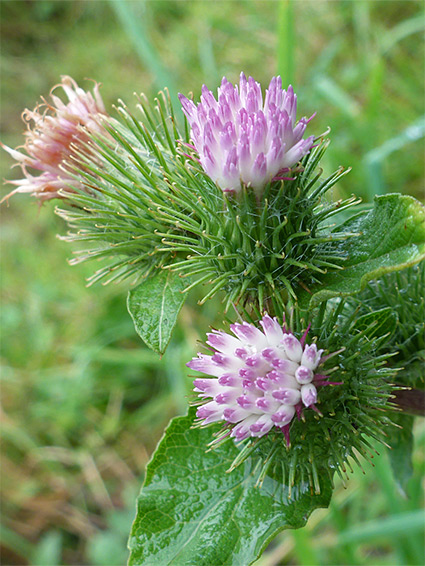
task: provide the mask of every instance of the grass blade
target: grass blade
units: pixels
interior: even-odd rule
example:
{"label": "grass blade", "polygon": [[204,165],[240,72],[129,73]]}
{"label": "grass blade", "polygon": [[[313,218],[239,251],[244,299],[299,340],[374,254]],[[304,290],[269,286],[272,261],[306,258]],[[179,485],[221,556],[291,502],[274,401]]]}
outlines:
{"label": "grass blade", "polygon": [[284,84],[290,84],[294,85],[295,81],[294,71],[295,67],[295,35],[294,12],[293,4],[292,0],[280,0],[278,7],[278,26],[277,33],[278,37],[277,56],[277,72],[282,78]]}
{"label": "grass blade", "polygon": [[147,67],[154,77],[158,89],[162,89],[167,85],[173,102],[177,100],[176,91],[172,83],[171,73],[163,64],[155,48],[151,43],[149,39],[142,19],[135,16],[132,6],[125,0],[110,0],[110,4],[116,15],[126,32],[134,47],[136,52],[143,64]]}

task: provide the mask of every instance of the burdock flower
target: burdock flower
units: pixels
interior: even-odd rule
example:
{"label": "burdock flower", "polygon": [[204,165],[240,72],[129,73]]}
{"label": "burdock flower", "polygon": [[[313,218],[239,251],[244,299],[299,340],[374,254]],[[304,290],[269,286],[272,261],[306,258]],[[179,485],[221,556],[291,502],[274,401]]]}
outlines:
{"label": "burdock flower", "polygon": [[336,383],[329,382],[328,377],[317,372],[317,368],[324,360],[322,356],[323,350],[317,348],[316,344],[309,345],[305,343],[307,332],[299,340],[276,320],[266,314],[260,322],[262,330],[246,322],[233,324],[230,328],[235,336],[219,331],[214,331],[208,334],[207,344],[216,351],[212,356],[200,354],[186,365],[193,369],[215,377],[194,379],[194,387],[200,398],[207,401],[197,409],[197,416],[200,423],[205,425],[219,421],[230,423],[231,431],[229,435],[239,441],[250,437],[263,437],[274,427],[283,430],[288,442],[289,426],[294,416],[301,418],[304,408],[311,408],[318,412],[315,405],[318,395],[317,387]]}
{"label": "burdock flower", "polygon": [[[12,149],[4,145],[3,147],[17,162],[21,167],[24,174],[24,178],[10,182],[18,187],[4,198],[8,198],[16,192],[31,193],[42,201],[57,197],[60,189],[70,190],[72,186],[80,188],[80,184],[66,170],[66,163],[72,151],[72,146],[77,148],[83,152],[88,152],[84,144],[88,141],[90,132],[105,133],[101,120],[102,115],[106,115],[105,107],[99,92],[99,84],[95,84],[92,94],[78,87],[77,83],[70,76],[63,76],[61,83],[53,88],[50,94],[50,102],[45,100],[32,111],[27,109],[23,114],[23,120],[29,125],[26,134],[26,142],[23,148],[26,153]],[[52,92],[59,87],[62,88],[68,99],[66,103],[59,97]],[[30,173],[27,168],[42,172],[38,175]]]}
{"label": "burdock flower", "polygon": [[309,152],[313,144],[314,136],[303,140],[303,135],[310,119],[302,118],[296,123],[297,98],[291,85],[287,91],[282,89],[281,77],[273,77],[265,95],[264,103],[260,84],[251,77],[247,80],[241,72],[239,88],[223,78],[219,88],[217,101],[211,91],[204,85],[202,89],[201,101],[197,106],[180,93],[179,97],[191,128],[191,136],[201,164],[205,171],[222,190],[238,193],[241,189],[241,184],[253,187],[257,192],[261,192],[265,185],[274,179],[279,178]]}

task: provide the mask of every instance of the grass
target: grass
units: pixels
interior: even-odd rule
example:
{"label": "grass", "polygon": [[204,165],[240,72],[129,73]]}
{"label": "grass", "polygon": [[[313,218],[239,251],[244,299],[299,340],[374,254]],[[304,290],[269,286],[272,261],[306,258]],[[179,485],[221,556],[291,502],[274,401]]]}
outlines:
{"label": "grass", "polygon": [[[2,305],[1,316],[2,340],[2,563],[45,565],[67,564],[120,565],[126,561],[126,540],[133,514],[134,502],[147,461],[170,417],[185,410],[189,382],[184,364],[196,350],[196,341],[216,319],[219,306],[211,301],[200,310],[191,302],[183,309],[175,336],[163,360],[144,348],[134,331],[125,307],[126,285],[86,288],[83,283],[95,266],[85,265],[73,269],[65,262],[72,250],[53,236],[66,230],[48,202],[40,211],[30,198],[15,196],[2,210]],[[424,23],[421,1],[370,2],[272,1],[173,2],[41,1],[27,3],[11,0],[1,2],[1,70],[2,141],[16,147],[21,141],[20,111],[34,103],[67,73],[83,84],[87,76],[103,83],[102,92],[108,107],[119,97],[131,102],[133,90],[153,96],[165,82],[176,91],[199,93],[202,82],[215,89],[222,75],[236,81],[241,69],[265,84],[278,71],[298,89],[300,115],[317,114],[311,126],[316,134],[332,126],[332,144],[325,163],[326,170],[349,164],[354,169],[335,190],[335,197],[356,193],[368,201],[377,193],[399,191],[422,197],[423,185],[424,96],[419,69],[423,69],[423,51],[418,48]],[[367,564],[404,565],[423,564],[422,483],[425,438],[422,429],[416,429],[415,471],[405,500],[398,492],[385,455],[375,459],[375,469],[366,464],[366,475],[356,469],[346,489],[338,483],[330,509],[316,511],[304,530],[280,534],[258,562],[258,566],[285,564]],[[9,157],[3,154],[1,176],[11,178]]]}

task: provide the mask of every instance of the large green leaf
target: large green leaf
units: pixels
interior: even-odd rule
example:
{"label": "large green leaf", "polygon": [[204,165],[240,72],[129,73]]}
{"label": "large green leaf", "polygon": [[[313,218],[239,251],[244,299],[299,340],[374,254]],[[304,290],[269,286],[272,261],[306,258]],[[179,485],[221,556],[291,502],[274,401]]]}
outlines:
{"label": "large green leaf", "polygon": [[256,559],[270,540],[280,531],[286,528],[298,528],[303,526],[314,509],[328,506],[333,488],[328,484],[323,484],[321,495],[311,495],[308,487],[298,490],[289,502],[287,487],[268,476],[261,487],[255,487],[256,476],[249,460],[231,472],[226,473],[239,450],[231,440],[213,451],[207,452],[207,445],[211,440],[214,428],[192,429],[195,410],[191,409],[188,416],[176,418],[171,422],[148,467],[145,483],[139,497],[137,514],[129,540],[130,556],[129,565],[193,566],[232,565],[247,566]]}
{"label": "large green leaf", "polygon": [[187,286],[187,281],[182,280],[177,274],[168,270],[159,270],[128,293],[127,306],[134,323],[137,332],[147,345],[157,353],[163,354],[168,344],[180,310],[187,295],[181,291]]}
{"label": "large green leaf", "polygon": [[380,277],[386,273],[399,270],[417,263],[425,258],[425,207],[411,196],[392,194],[375,197],[374,206],[372,210],[345,222],[343,229],[348,232],[360,234],[335,244],[338,250],[346,259],[343,270],[329,272],[322,277],[319,283],[313,286],[310,293],[303,292],[299,294],[300,305],[313,307],[323,301],[336,296],[349,296],[361,291],[369,281]]}

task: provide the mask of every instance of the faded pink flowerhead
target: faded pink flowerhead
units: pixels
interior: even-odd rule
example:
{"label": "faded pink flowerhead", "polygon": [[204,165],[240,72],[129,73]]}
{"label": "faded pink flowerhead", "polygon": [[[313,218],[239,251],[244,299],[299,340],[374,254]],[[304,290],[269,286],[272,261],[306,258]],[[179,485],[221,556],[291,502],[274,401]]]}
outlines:
{"label": "faded pink flowerhead", "polygon": [[318,411],[315,405],[318,395],[318,386],[337,384],[328,381],[328,376],[318,373],[318,368],[323,361],[322,356],[323,350],[317,348],[316,344],[309,345],[305,343],[307,331],[300,340],[278,323],[277,319],[265,314],[260,322],[262,330],[246,322],[233,324],[230,328],[234,336],[221,331],[214,331],[208,334],[207,344],[216,351],[212,356],[200,354],[186,365],[190,368],[215,377],[194,379],[195,391],[204,402],[197,410],[198,421],[204,425],[215,422],[223,421],[230,424],[229,435],[238,441],[251,437],[262,437],[274,428],[281,429],[289,444],[289,425],[294,417],[301,418],[304,409],[309,408]]}
{"label": "faded pink flowerhead", "polygon": [[[8,198],[17,192],[30,193],[42,201],[57,197],[60,189],[71,190],[70,185],[80,187],[79,183],[71,175],[67,174],[65,165],[72,151],[71,145],[86,153],[88,152],[84,145],[89,139],[89,132],[106,133],[101,123],[101,117],[106,114],[105,108],[99,92],[99,83],[94,85],[93,94],[80,88],[70,76],[63,76],[61,83],[53,88],[50,94],[50,101],[45,100],[32,111],[27,109],[23,112],[23,119],[28,126],[25,145],[21,147],[25,152],[14,150],[2,144],[3,148],[14,158],[21,167],[24,174],[24,178],[10,182],[18,187],[4,198]],[[69,100],[65,103],[60,97],[52,93],[60,86]],[[35,172],[30,172],[29,168]]]}
{"label": "faded pink flowerhead", "polygon": [[291,85],[287,90],[283,90],[280,76],[272,78],[263,102],[263,97],[260,84],[251,77],[247,78],[241,73],[239,86],[234,86],[224,77],[218,90],[217,100],[204,84],[199,105],[180,94],[179,97],[191,128],[191,136],[201,164],[205,171],[222,190],[237,193],[241,191],[241,184],[253,187],[257,192],[261,192],[265,185],[274,179],[278,179],[310,151],[314,140],[314,136],[303,139],[304,132],[310,119],[302,118],[296,123],[297,98]]}

